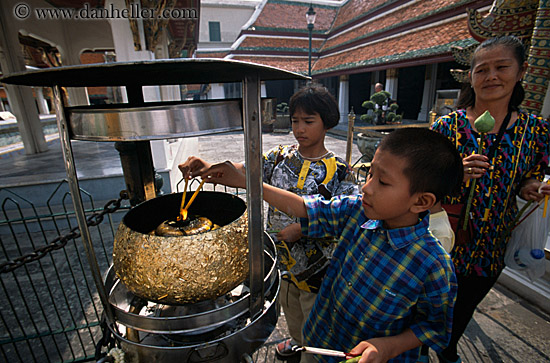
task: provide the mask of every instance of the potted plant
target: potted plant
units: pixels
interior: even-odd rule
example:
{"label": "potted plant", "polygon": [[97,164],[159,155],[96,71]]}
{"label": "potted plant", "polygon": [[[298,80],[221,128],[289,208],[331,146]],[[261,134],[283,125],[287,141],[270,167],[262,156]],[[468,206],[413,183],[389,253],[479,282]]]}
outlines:
{"label": "potted plant", "polygon": [[360,119],[365,122],[372,124],[382,125],[383,124],[393,124],[400,123],[402,119],[402,115],[395,114],[399,107],[397,103],[391,101],[391,94],[385,90],[372,94],[369,100],[363,102],[362,107],[367,108],[367,114],[361,115]]}

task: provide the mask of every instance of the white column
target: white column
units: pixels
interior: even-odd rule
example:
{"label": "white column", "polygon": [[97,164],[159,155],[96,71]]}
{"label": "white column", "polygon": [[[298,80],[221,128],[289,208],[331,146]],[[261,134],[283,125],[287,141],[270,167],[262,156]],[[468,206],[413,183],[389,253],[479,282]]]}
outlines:
{"label": "white column", "polygon": [[41,87],[35,87],[34,89],[36,97],[36,100],[40,114],[44,114],[47,115],[50,113],[48,105],[44,97],[43,92],[43,88]]}
{"label": "white column", "polygon": [[[61,57],[61,61],[63,66],[77,65],[81,64],[80,57],[80,52],[82,49],[75,43],[68,41],[62,47],[58,47]],[[90,105],[87,89],[86,87],[67,87],[68,102],[70,106]],[[71,22],[61,22],[61,26],[64,32],[68,33],[72,31]]]}
{"label": "white column", "polygon": [[339,89],[338,102],[340,117],[339,123],[343,124],[347,124],[347,115],[349,112],[349,76],[345,75],[339,77]]}
{"label": "white column", "polygon": [[[26,154],[33,154],[47,151],[48,149],[40,121],[36,104],[30,87],[6,85],[6,89],[11,110],[15,116]],[[24,58],[19,41],[18,34],[19,26],[13,15],[13,2],[2,1],[0,4],[0,48],[3,50],[0,54],[0,63],[4,76],[14,73],[25,71],[25,67]]]}
{"label": "white column", "polygon": [[267,98],[267,94],[265,82],[261,82],[261,97],[265,98],[266,96]]}
{"label": "white column", "polygon": [[[163,101],[181,101],[181,94],[179,85],[164,85],[159,87],[160,89],[160,96]],[[155,52],[155,59],[170,59],[168,45],[167,35],[166,31],[162,31],[161,40],[156,47]]]}
{"label": "white column", "polygon": [[224,87],[223,89],[223,84],[219,83],[213,83],[211,84],[210,85],[210,90],[208,93],[208,99],[221,99],[225,98]]}
{"label": "white column", "polygon": [[[126,62],[140,60],[151,60],[155,59],[155,53],[146,50],[136,51],[134,48],[134,43],[129,21],[130,20],[121,18],[119,19],[109,19],[112,33],[117,62]],[[172,161],[167,157],[168,148],[168,144],[166,140],[151,140],[151,151],[153,158],[153,164],[157,170],[169,168]],[[170,100],[175,97],[173,89],[160,90],[159,86],[144,86],[142,91],[145,102],[161,101],[161,95]],[[107,9],[112,3],[112,6],[121,10],[126,8],[125,0],[106,0],[104,5]],[[138,24],[142,49],[145,49],[145,39],[143,31],[143,27]],[[124,87],[120,87],[123,89],[122,96],[124,102],[128,101]],[[136,76],[147,77],[147,75],[138,75]]]}
{"label": "white column", "polygon": [[432,108],[435,96],[436,81],[437,71],[437,64],[430,64],[426,66],[425,79],[424,84],[423,95],[422,99],[421,108],[418,115],[418,120],[423,121],[428,121],[429,117],[429,112]]}
{"label": "white column", "polygon": [[[119,62],[124,62],[144,60],[151,60],[155,59],[154,53],[146,50],[136,51],[134,49],[133,37],[128,19],[123,18],[109,19],[112,32],[114,47],[115,47],[116,59]],[[159,101],[161,98],[160,92],[158,86],[144,86],[143,91],[144,100],[147,102]],[[125,0],[107,0],[105,3],[105,8],[109,8],[110,4],[114,7],[121,10],[126,8]],[[127,102],[126,92],[122,92],[123,102]],[[144,43],[144,36],[142,32],[140,35],[141,42]],[[140,75],[145,77],[146,75]]]}
{"label": "white column", "polygon": [[384,90],[390,93],[391,95],[391,99],[396,100],[397,98],[398,76],[398,69],[388,69],[386,72],[386,82]]}

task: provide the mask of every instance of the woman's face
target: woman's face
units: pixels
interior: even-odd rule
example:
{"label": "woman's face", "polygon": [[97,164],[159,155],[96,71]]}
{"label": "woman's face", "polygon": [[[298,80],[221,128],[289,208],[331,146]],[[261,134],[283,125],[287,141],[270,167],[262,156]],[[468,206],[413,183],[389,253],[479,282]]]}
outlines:
{"label": "woman's face", "polygon": [[503,100],[509,101],[516,83],[522,78],[525,71],[526,65],[519,65],[511,49],[502,45],[497,45],[492,47],[480,50],[475,56],[476,61],[474,67],[470,70],[471,83],[476,95],[476,102],[487,102]]}

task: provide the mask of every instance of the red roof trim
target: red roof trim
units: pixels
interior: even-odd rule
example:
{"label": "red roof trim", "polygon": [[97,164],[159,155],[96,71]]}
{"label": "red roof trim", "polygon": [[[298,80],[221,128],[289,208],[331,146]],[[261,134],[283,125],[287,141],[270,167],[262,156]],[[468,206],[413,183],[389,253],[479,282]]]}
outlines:
{"label": "red roof trim", "polygon": [[[252,35],[271,36],[275,35],[276,36],[299,37],[309,37],[309,33],[300,31],[296,32],[285,31],[255,30],[241,30],[239,37],[245,35]],[[313,30],[312,35],[312,39],[326,39],[330,36],[326,32],[318,33]]]}
{"label": "red roof trim", "polygon": [[[250,55],[273,56],[292,56],[308,58],[308,52],[279,51],[273,50],[275,51],[257,50],[259,51],[251,50],[235,50],[230,53],[232,55]],[[318,58],[320,53],[312,51],[312,57]]]}

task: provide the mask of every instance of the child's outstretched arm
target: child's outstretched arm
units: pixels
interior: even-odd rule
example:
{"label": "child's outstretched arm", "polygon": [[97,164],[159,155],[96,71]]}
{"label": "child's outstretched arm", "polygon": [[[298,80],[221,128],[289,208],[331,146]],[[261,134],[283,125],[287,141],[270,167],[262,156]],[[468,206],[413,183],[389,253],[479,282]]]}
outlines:
{"label": "child's outstretched arm", "polygon": [[416,336],[411,329],[408,329],[395,336],[375,338],[360,342],[360,343],[349,352],[353,355],[358,354],[362,355],[358,362],[361,363],[372,363],[385,362],[403,353],[408,350],[413,349],[422,345],[421,341]]}
{"label": "child's outstretched arm", "polygon": [[[291,192],[263,183],[263,197],[266,202],[278,209],[290,215],[300,218],[307,218],[307,213],[303,198]],[[201,177],[211,183],[220,184],[237,188],[246,188],[246,177],[243,170],[239,170],[238,166],[227,160],[226,162],[214,165],[202,173]]]}
{"label": "child's outstretched arm", "polygon": [[[184,163],[178,165],[178,167],[182,173],[183,178],[190,178],[195,177],[202,174],[212,166],[212,164],[198,157],[194,156],[190,156]],[[244,171],[245,169],[243,163],[234,163],[234,166],[239,170]]]}

